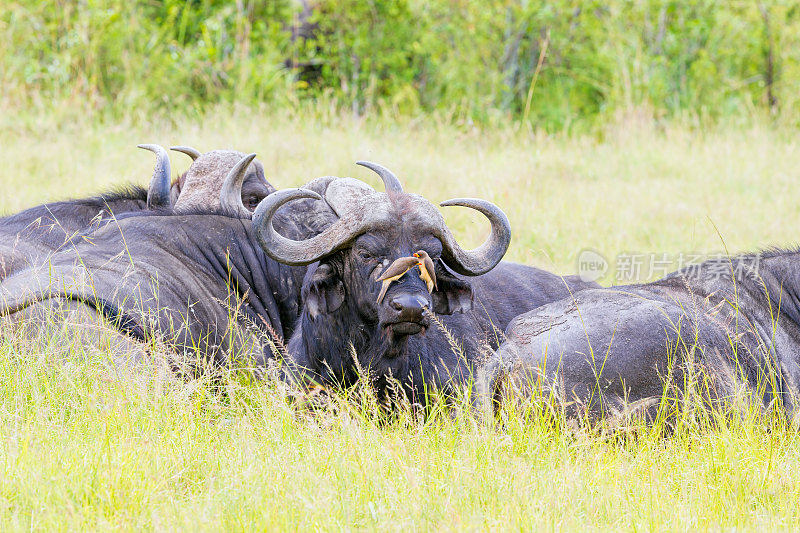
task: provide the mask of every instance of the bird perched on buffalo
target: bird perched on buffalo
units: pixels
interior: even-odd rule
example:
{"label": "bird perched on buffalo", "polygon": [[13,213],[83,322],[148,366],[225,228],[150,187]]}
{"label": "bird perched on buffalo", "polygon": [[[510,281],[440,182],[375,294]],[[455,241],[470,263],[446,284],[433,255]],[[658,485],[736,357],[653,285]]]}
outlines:
{"label": "bird perched on buffalo", "polygon": [[437,288],[436,279],[433,261],[425,250],[419,250],[412,255],[419,259],[420,278],[426,283],[429,293],[433,292],[434,288]]}
{"label": "bird perched on buffalo", "polygon": [[399,279],[409,271],[413,267],[420,265],[420,261],[419,257],[410,256],[406,257],[402,257],[397,259],[390,265],[386,269],[378,279],[382,284],[381,291],[376,302],[381,303],[391,283]]}

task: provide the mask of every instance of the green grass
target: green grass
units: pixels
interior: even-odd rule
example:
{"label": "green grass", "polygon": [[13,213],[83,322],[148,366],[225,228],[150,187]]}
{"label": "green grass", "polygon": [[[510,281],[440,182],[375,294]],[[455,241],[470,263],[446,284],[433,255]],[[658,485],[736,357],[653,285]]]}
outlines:
{"label": "green grass", "polygon": [[[582,430],[512,422],[504,429],[482,427],[465,416],[416,421],[406,412],[387,422],[364,404],[334,401],[335,408],[313,415],[290,406],[275,386],[249,383],[232,374],[213,387],[206,380],[180,381],[158,372],[113,373],[95,355],[47,344],[30,345],[11,339],[0,343],[0,529],[317,529],[384,528],[393,530],[532,529],[796,529],[800,524],[800,436],[793,430],[744,420],[711,430],[686,428],[669,437],[644,432],[613,439]],[[137,143],[188,144],[203,150],[228,147],[257,152],[275,186],[293,186],[323,174],[350,175],[377,183],[371,174],[352,162],[368,158],[393,168],[409,189],[437,202],[454,196],[479,196],[495,201],[509,213],[515,234],[509,257],[564,274],[575,273],[577,252],[588,246],[611,258],[622,252],[665,253],[752,250],[762,246],[795,244],[800,212],[795,203],[800,147],[793,133],[761,127],[701,133],[674,125],[658,129],[629,117],[595,137],[552,137],[509,129],[484,131],[423,120],[374,124],[317,112],[308,116],[239,109],[215,111],[201,121],[105,124],[25,114],[0,117],[0,209],[10,212],[42,201],[86,194],[127,182],[146,183],[152,168],[152,154],[134,148]],[[447,217],[464,243],[477,244],[486,230],[479,217],[447,209]],[[174,170],[185,169],[189,159],[174,155]]]}

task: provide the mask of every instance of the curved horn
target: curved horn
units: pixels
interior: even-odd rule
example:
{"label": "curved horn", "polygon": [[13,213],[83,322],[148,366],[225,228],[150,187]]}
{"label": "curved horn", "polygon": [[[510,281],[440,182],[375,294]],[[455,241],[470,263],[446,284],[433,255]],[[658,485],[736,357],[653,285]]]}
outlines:
{"label": "curved horn", "polygon": [[191,147],[185,146],[174,146],[169,149],[180,152],[185,154],[189,156],[193,161],[202,155],[199,151]]}
{"label": "curved horn", "polygon": [[280,235],[273,227],[272,218],[279,208],[290,201],[307,198],[321,200],[321,196],[315,192],[305,189],[284,189],[271,194],[260,202],[253,215],[253,226],[259,243],[269,257],[281,263],[296,266],[308,265],[333,252],[349,241],[360,232],[362,228],[369,225],[371,220],[368,210],[361,211],[362,216],[340,218],[320,234],[302,241],[296,241]]}
{"label": "curved horn", "polygon": [[147,203],[147,207],[151,209],[170,206],[170,184],[171,168],[168,154],[164,148],[155,144],[139,144],[138,148],[148,150],[156,154],[157,159],[152,178],[148,188]]}
{"label": "curved horn", "polygon": [[510,224],[506,215],[500,208],[490,202],[481,199],[459,198],[442,202],[440,206],[462,206],[477,210],[486,216],[491,224],[491,234],[483,244],[474,250],[467,251],[459,246],[448,227],[440,228],[443,247],[443,260],[451,268],[459,274],[471,276],[483,274],[489,271],[498,264],[508,249],[511,238]]}
{"label": "curved horn", "polygon": [[396,175],[386,168],[378,164],[367,161],[357,161],[356,164],[370,169],[377,173],[383,181],[386,192],[395,193],[402,193],[403,191],[402,185]]}
{"label": "curved horn", "polygon": [[251,153],[240,160],[227,174],[220,191],[220,204],[223,209],[237,213],[242,216],[249,216],[250,212],[243,204],[241,199],[242,187],[248,166],[256,156],[256,153]]}

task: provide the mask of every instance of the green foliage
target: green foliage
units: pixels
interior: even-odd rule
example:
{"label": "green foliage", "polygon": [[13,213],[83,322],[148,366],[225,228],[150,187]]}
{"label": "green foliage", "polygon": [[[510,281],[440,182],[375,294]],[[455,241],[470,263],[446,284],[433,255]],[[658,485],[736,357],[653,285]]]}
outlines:
{"label": "green foliage", "polygon": [[418,104],[419,82],[424,67],[425,55],[418,41],[420,30],[414,22],[415,17],[406,0],[396,0],[388,2],[366,2],[355,0],[324,0],[316,4],[315,11],[309,22],[317,26],[314,37],[302,43],[299,55],[301,62],[312,67],[302,74],[308,79],[311,94],[329,88],[358,112],[368,111],[375,103],[387,104],[405,110],[415,110]]}
{"label": "green foliage", "polygon": [[54,6],[34,0],[17,0],[0,6],[0,57],[5,101],[12,104],[47,104],[52,98],[78,101],[110,112],[194,110],[219,102],[264,103],[282,107],[325,101],[360,115],[378,112],[396,116],[438,111],[455,120],[500,121],[520,119],[553,131],[578,123],[590,124],[643,108],[655,118],[672,117],[713,120],[764,111],[793,121],[798,112],[796,89],[800,76],[800,7],[788,2],[726,3],[715,1],[494,0],[485,2],[402,0],[315,0],[307,17],[298,1],[286,0],[138,0],[84,0],[59,2]]}
{"label": "green foliage", "polygon": [[233,99],[260,100],[279,95],[282,91],[279,64],[289,41],[283,23],[291,16],[287,1],[235,3],[213,0],[148,2],[102,1],[61,2],[55,9],[51,4],[32,1],[14,2],[4,7],[1,18],[5,45],[3,80],[5,86],[18,89],[16,96],[24,99],[63,97],[84,100],[94,107],[132,107],[178,109]]}

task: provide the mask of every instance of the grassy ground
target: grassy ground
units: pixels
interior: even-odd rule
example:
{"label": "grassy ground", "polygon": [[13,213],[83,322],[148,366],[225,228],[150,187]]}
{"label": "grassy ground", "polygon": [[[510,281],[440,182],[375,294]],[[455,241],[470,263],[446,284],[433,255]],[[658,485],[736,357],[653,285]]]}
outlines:
{"label": "grassy ground", "polygon": [[[0,344],[0,527],[4,529],[183,529],[344,528],[431,529],[796,529],[800,524],[800,474],[797,469],[800,439],[794,431],[746,422],[712,431],[688,430],[666,439],[650,435],[615,442],[575,430],[553,430],[536,424],[497,430],[475,426],[470,420],[414,422],[405,416],[379,424],[369,410],[346,406],[315,418],[296,412],[270,387],[229,379],[216,391],[203,381],[179,382],[154,372],[117,376],[75,349],[66,364],[52,364],[53,347]],[[9,212],[46,200],[86,194],[128,182],[147,183],[153,156],[135,148],[136,143],[187,144],[203,149],[228,147],[257,152],[276,186],[296,185],[323,174],[348,175],[376,181],[353,161],[369,158],[393,168],[409,189],[437,201],[456,196],[477,196],[491,199],[508,211],[515,234],[509,257],[561,273],[575,273],[577,252],[589,246],[612,260],[620,253],[662,254],[752,250],[766,245],[794,245],[800,216],[795,200],[800,148],[794,133],[758,127],[701,134],[682,128],[657,129],[629,118],[598,136],[567,139],[509,130],[487,132],[420,121],[394,125],[364,123],[342,118],[308,118],[241,110],[214,113],[201,122],[102,125],[5,114],[0,120],[0,209]],[[475,244],[483,238],[483,221],[455,210],[447,217],[464,243]],[[184,170],[189,160],[176,153],[173,170]],[[613,283],[613,268],[603,281]]]}

